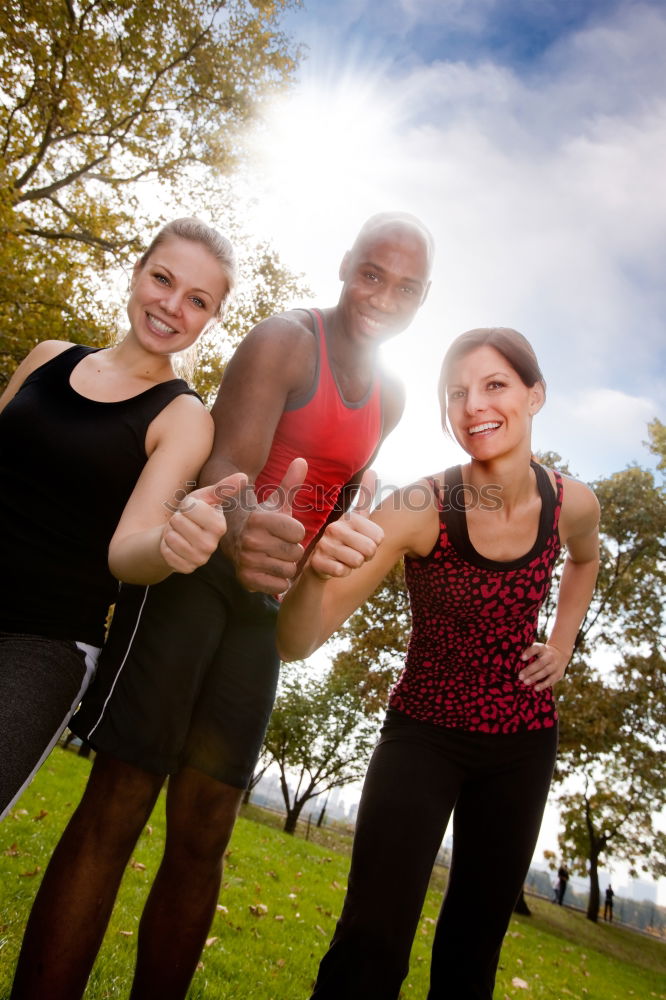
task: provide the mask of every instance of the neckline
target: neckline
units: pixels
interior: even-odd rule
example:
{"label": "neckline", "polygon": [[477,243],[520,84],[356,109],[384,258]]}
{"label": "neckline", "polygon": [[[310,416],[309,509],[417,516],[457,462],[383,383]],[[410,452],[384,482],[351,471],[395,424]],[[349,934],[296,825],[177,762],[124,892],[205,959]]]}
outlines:
{"label": "neckline", "polygon": [[[531,459],[530,466],[534,470],[541,503],[537,533],[534,543],[526,553],[514,559],[505,561],[490,559],[477,551],[470,539],[465,509],[452,507],[446,512],[447,516],[444,520],[450,542],[460,555],[477,567],[492,570],[505,570],[518,569],[530,563],[541,551],[552,526],[555,509],[556,497],[545,469]],[[445,485],[449,490],[462,486],[462,466],[458,465],[446,470],[444,479]]]}
{"label": "neckline", "polygon": [[349,409],[358,409],[364,407],[370,400],[376,387],[378,376],[376,370],[374,370],[369,382],[368,388],[359,401],[351,401],[346,398],[342,390],[333,364],[329,347],[330,343],[328,328],[322,312],[317,309],[313,310],[318,318],[322,334],[323,349],[328,370],[335,385],[336,390],[342,404]]}
{"label": "neckline", "polygon": [[[176,377],[162,382],[157,382],[138,393],[119,400],[100,400],[89,397],[81,393],[72,386],[71,379],[73,373],[75,369],[82,360],[89,355],[107,349],[105,348],[93,348],[82,345],[75,345],[69,350],[74,351],[79,347],[82,351],[82,355],[74,363],[71,367],[67,376],[67,389],[78,399],[88,403],[100,406],[118,406],[126,403],[135,401],[145,396],[161,386],[182,382],[183,380]],[[69,352],[63,352],[64,355]]]}

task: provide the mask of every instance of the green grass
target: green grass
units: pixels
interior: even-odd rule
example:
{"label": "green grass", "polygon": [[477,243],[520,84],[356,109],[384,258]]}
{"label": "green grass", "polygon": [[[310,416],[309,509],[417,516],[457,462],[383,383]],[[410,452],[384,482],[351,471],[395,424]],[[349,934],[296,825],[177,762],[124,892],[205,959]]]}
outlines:
{"label": "green grass", "polygon": [[[332,831],[311,830],[311,842],[286,835],[274,826],[256,819],[264,814],[250,807],[237,824],[226,861],[224,886],[218,911],[189,996],[193,1000],[307,1000],[318,963],[331,936],[343,899],[349,860],[348,839]],[[617,1000],[656,998],[666,1000],[666,945],[620,928],[588,922],[583,915],[531,898],[532,918],[514,917],[501,956],[495,998]],[[57,748],[14,812],[0,827],[0,999],[8,997],[12,972],[30,905],[52,848],[84,786],[89,764],[75,755]],[[111,924],[85,996],[90,1000],[128,996],[138,921],[151,879],[159,862],[163,837],[163,802],[159,803],[135,851],[134,865],[128,868]],[[414,946],[410,970],[402,996],[423,999],[427,991],[429,952],[441,894],[441,883],[429,892]]]}

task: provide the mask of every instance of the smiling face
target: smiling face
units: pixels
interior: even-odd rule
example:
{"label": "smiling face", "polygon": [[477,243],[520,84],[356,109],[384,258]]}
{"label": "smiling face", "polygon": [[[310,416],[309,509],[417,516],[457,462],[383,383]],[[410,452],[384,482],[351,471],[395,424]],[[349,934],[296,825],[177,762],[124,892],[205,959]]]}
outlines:
{"label": "smiling face", "polygon": [[543,384],[538,381],[531,387],[526,386],[520,376],[503,354],[495,348],[487,344],[469,351],[453,364],[446,385],[447,414],[453,434],[460,445],[471,457],[480,461],[495,459],[512,452],[531,451],[531,424],[533,415],[542,407],[545,398]]}
{"label": "smiling face", "polygon": [[207,327],[217,319],[221,304],[228,292],[228,280],[222,265],[205,246],[192,240],[171,236],[158,245],[146,260],[135,265],[127,309],[131,330],[143,347],[151,353],[172,354],[189,348]]}
{"label": "smiling face", "polygon": [[429,288],[430,256],[429,248],[423,235],[416,227],[400,222],[387,222],[359,237],[352,250],[345,254],[340,269],[340,277],[344,284],[338,306],[347,336],[366,341],[384,341],[407,328],[426,296]]}

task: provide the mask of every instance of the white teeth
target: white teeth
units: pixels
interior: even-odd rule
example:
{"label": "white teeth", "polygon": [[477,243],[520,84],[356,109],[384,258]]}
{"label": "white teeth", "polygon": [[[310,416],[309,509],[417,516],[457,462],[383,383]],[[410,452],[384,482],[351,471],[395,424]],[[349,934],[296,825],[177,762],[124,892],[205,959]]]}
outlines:
{"label": "white teeth", "polygon": [[148,317],[152,325],[160,332],[167,334],[171,334],[175,332],[175,329],[171,327],[164,323],[152,314],[148,314]]}
{"label": "white teeth", "polygon": [[384,326],[384,324],[368,316],[364,316],[363,318],[366,323],[370,326],[375,329],[382,329]]}
{"label": "white teeth", "polygon": [[469,433],[472,434],[480,433],[487,430],[494,429],[498,428],[500,426],[499,422],[488,422],[469,428]]}

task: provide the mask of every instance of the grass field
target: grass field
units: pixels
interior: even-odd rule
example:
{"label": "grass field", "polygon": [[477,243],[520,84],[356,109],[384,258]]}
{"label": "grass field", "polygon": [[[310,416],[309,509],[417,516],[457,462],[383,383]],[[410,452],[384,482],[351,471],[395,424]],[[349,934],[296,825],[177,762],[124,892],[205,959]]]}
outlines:
{"label": "grass field", "polygon": [[[336,836],[328,833],[324,844],[305,841],[249,817],[238,821],[228,854],[220,905],[189,996],[192,1000],[305,1000],[343,901],[349,857],[335,849]],[[588,922],[583,915],[531,898],[532,918],[513,918],[502,953],[494,998],[624,1000],[628,998],[666,1000],[666,945],[620,928]],[[83,788],[90,764],[58,747],[11,816],[0,827],[0,1000],[6,1000],[23,929],[34,894],[52,848]],[[126,874],[107,937],[86,993],[88,1000],[128,996],[138,921],[147,890],[159,861],[163,839],[163,803],[159,802]],[[410,972],[400,996],[423,999],[427,991],[429,951],[441,893],[439,885],[429,893],[413,949]],[[247,817],[259,815],[250,808]]]}

